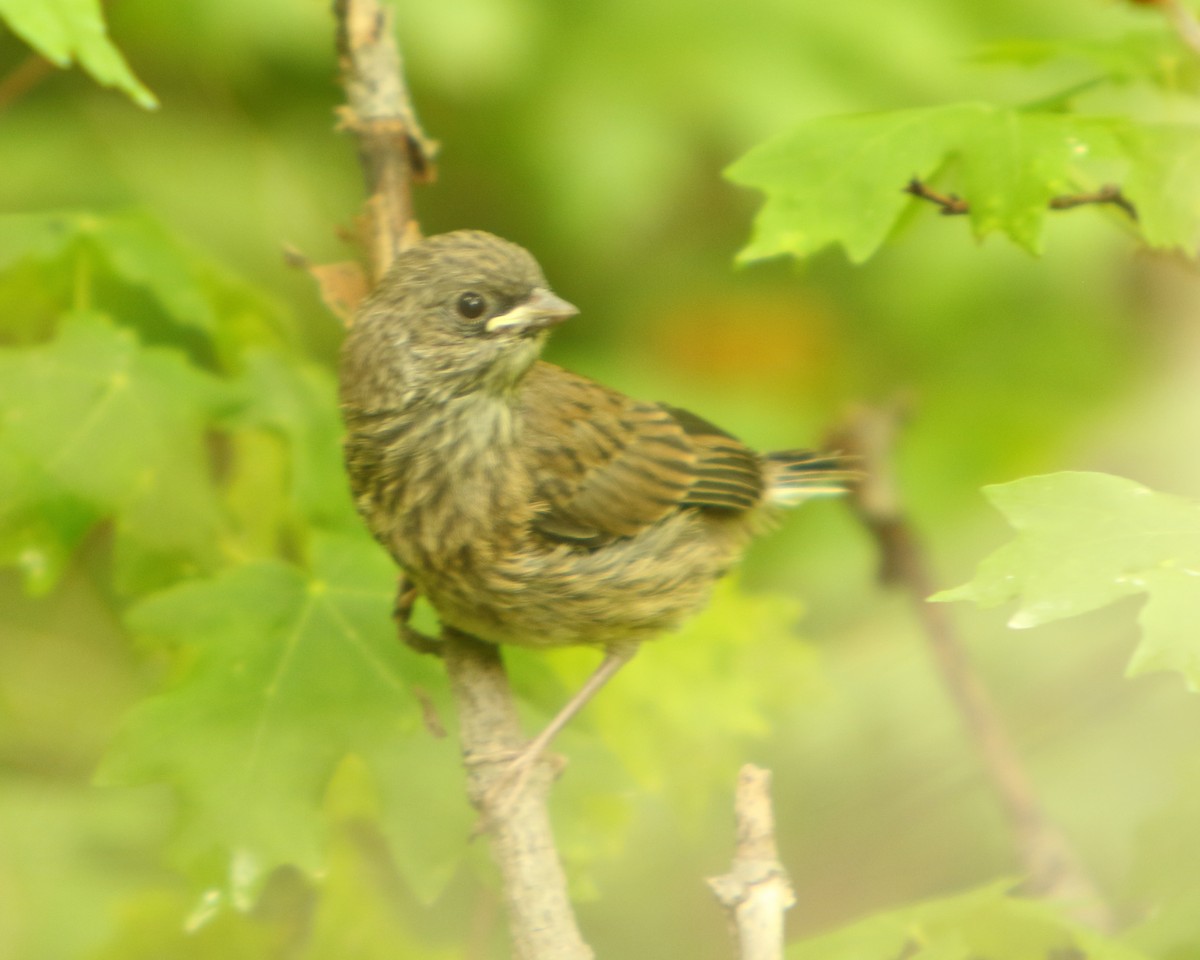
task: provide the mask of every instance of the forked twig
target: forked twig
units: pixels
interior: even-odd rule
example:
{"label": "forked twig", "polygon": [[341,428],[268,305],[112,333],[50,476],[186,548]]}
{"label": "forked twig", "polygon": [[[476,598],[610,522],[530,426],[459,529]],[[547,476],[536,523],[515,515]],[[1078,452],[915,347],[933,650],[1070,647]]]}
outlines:
{"label": "forked twig", "polygon": [[774,833],[774,818],[770,795],[770,771],[747,764],[739,772],[735,801],[736,843],[732,867],[729,873],[708,879],[708,884],[722,906],[726,908],[739,949],[738,960],[782,960],[784,953],[784,915],[795,903],[794,893],[785,869],[779,861]]}

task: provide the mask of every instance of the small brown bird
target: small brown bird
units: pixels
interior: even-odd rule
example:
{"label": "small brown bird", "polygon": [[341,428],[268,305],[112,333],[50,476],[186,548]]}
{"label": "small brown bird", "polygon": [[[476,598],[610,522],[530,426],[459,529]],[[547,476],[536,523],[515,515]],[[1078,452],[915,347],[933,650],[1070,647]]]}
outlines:
{"label": "small brown bird", "polygon": [[461,231],[427,238],[402,254],[372,295],[363,303],[343,347],[340,376],[346,463],[359,510],[371,530],[446,624],[490,642],[528,646],[595,644],[608,652],[602,666],[526,752],[533,757],[645,640],[674,628],[705,605],[715,581],[727,571],[774,508],[841,491],[852,474],[840,456],[795,450],[759,455],[721,429],[682,409],[634,399],[537,358],[551,329],[578,311],[551,291],[538,264],[525,249],[485,232]]}

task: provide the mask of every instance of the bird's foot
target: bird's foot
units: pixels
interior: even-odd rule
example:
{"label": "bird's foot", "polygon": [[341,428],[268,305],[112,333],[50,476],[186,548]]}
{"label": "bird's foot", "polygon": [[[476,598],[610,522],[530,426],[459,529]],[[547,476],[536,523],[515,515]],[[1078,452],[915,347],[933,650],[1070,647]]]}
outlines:
{"label": "bird's foot", "polygon": [[401,640],[415,652],[442,657],[443,646],[440,641],[410,626],[409,621],[416,601],[420,594],[418,589],[406,575],[402,575],[399,580],[396,600],[393,609],[393,618],[396,622]]}

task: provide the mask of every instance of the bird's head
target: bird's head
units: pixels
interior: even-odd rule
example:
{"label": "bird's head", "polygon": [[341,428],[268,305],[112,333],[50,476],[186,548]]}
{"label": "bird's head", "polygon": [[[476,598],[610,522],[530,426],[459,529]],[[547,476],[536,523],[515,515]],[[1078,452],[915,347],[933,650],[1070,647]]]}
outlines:
{"label": "bird's head", "polygon": [[551,327],[578,313],[575,307],[551,292],[539,265],[526,249],[482,231],[459,231],[430,237],[401,254],[372,295],[363,303],[343,349],[343,392],[359,393],[363,401],[384,391],[395,401],[399,390],[407,403],[417,399],[441,402],[475,393],[509,394],[536,359]]}

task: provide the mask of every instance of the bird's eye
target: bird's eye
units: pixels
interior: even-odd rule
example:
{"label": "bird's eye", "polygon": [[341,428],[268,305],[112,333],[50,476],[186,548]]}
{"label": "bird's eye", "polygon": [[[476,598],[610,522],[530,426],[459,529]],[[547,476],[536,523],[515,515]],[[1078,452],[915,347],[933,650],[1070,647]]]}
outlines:
{"label": "bird's eye", "polygon": [[465,319],[478,319],[486,310],[486,301],[480,294],[473,292],[466,292],[461,295],[457,302],[457,310]]}

